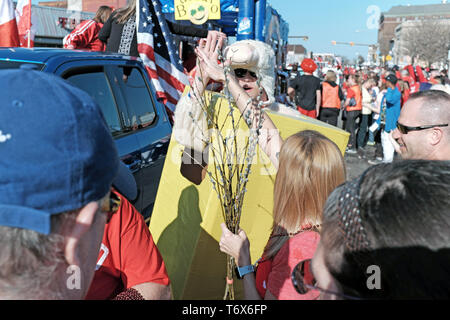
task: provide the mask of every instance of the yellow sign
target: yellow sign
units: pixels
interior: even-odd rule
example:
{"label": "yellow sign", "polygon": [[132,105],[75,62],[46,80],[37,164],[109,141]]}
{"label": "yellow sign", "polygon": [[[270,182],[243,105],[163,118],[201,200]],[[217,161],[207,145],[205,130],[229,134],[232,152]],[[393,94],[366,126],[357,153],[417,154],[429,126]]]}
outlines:
{"label": "yellow sign", "polygon": [[385,59],[387,60],[385,61],[391,61],[392,59],[393,58],[389,55],[387,55]]}
{"label": "yellow sign", "polygon": [[[164,260],[171,282],[174,298],[178,300],[223,300],[226,272],[226,255],[218,250],[221,233],[220,223],[223,221],[220,203],[209,179],[205,179],[197,186],[182,176],[180,172],[181,156],[183,147],[172,138],[170,142],[149,227],[155,242]],[[252,263],[259,259],[269,238],[273,221],[272,213],[273,205],[273,187],[276,171],[269,159],[258,147],[249,178],[242,213],[241,226],[247,234],[251,244],[251,257]],[[279,130],[283,139],[301,130],[317,130],[335,142],[344,155],[349,133],[320,121],[302,115],[298,118],[291,117],[274,112],[267,112]],[[227,101],[222,94],[207,92],[206,101],[210,101],[219,118],[218,123],[224,123],[229,109]],[[242,282],[235,279],[235,299],[244,299]],[[247,125],[240,120],[239,130],[248,130]],[[223,130],[225,131],[232,127],[229,117]],[[213,159],[210,152],[209,170],[213,170]],[[235,107],[233,111],[235,119],[239,119],[239,112]],[[187,86],[185,92],[190,91]]]}
{"label": "yellow sign", "polygon": [[208,20],[217,20],[221,18],[220,4],[220,0],[174,0],[175,20],[190,20],[194,24],[200,25],[204,23]]}

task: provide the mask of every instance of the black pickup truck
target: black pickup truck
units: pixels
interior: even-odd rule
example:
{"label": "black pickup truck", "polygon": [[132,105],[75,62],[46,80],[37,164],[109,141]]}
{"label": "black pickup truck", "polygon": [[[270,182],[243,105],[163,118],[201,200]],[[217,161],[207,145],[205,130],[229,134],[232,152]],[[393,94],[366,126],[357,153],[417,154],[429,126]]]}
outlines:
{"label": "black pickup truck", "polygon": [[[170,139],[172,128],[163,104],[157,101],[154,89],[140,59],[123,55],[100,52],[87,52],[79,50],[74,50],[47,48],[0,48],[0,69],[11,68],[17,68],[24,64],[32,64],[32,67],[41,71],[55,74],[61,77],[90,94],[101,108],[117,146],[121,159],[132,171],[136,180],[138,188],[138,196],[132,202],[147,220],[151,215]],[[26,87],[23,92],[27,94]]]}

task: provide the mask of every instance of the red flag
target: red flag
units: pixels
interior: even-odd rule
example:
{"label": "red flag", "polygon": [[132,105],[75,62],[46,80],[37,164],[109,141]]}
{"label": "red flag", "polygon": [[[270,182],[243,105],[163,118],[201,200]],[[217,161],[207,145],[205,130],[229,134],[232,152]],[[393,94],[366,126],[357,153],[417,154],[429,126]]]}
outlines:
{"label": "red flag", "polygon": [[21,47],[33,47],[34,45],[35,27],[33,22],[32,24],[32,11],[31,0],[18,0],[15,13],[16,13],[16,20],[18,29],[20,44]]}
{"label": "red flag", "polygon": [[18,30],[15,17],[13,4],[12,0],[0,0],[0,47],[19,47],[19,39]]}

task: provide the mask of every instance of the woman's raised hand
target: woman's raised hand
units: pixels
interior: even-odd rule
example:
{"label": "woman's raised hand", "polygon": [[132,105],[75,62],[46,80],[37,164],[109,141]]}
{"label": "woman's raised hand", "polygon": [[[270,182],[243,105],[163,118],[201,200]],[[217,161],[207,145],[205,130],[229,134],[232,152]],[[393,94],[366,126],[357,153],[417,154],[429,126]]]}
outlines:
{"label": "woman's raised hand", "polygon": [[205,86],[210,79],[216,81],[225,81],[224,68],[223,64],[218,61],[219,55],[225,42],[225,38],[223,33],[217,32],[208,32],[208,37],[205,39],[201,39],[199,45],[195,50],[198,58],[197,65],[198,70],[197,71],[196,77],[201,77]]}

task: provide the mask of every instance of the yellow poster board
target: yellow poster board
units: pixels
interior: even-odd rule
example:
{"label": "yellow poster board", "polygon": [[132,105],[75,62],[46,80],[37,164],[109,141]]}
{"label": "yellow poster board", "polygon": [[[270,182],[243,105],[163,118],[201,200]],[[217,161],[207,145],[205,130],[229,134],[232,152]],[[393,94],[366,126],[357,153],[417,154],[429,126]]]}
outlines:
{"label": "yellow poster board", "polygon": [[[222,213],[217,195],[209,179],[204,179],[200,185],[195,185],[183,177],[180,173],[181,158],[183,147],[177,143],[175,139],[171,139],[150,223],[150,230],[165,263],[171,281],[174,299],[211,300],[222,300],[225,290],[226,264],[226,255],[220,252],[218,244],[221,234]],[[257,161],[252,167],[245,196],[240,227],[245,230],[251,243],[251,255],[252,263],[259,259],[270,234],[272,225],[273,187],[276,171],[266,155],[257,148]],[[303,116],[296,118],[273,112],[267,112],[280,131],[283,139],[299,131],[308,129],[317,130],[333,140],[344,155],[349,133],[314,119]],[[219,119],[223,119],[229,109],[227,100],[220,94],[213,93],[214,110],[220,110]],[[243,289],[241,281],[235,280],[235,299],[243,299]],[[240,129],[248,129],[245,123],[241,121]],[[235,107],[235,119],[239,118],[239,112]],[[209,164],[211,169],[213,161],[210,153]]]}
{"label": "yellow poster board", "polygon": [[208,20],[219,20],[221,17],[220,0],[174,0],[174,14],[175,20],[189,20],[193,23],[199,25],[204,23]]}

